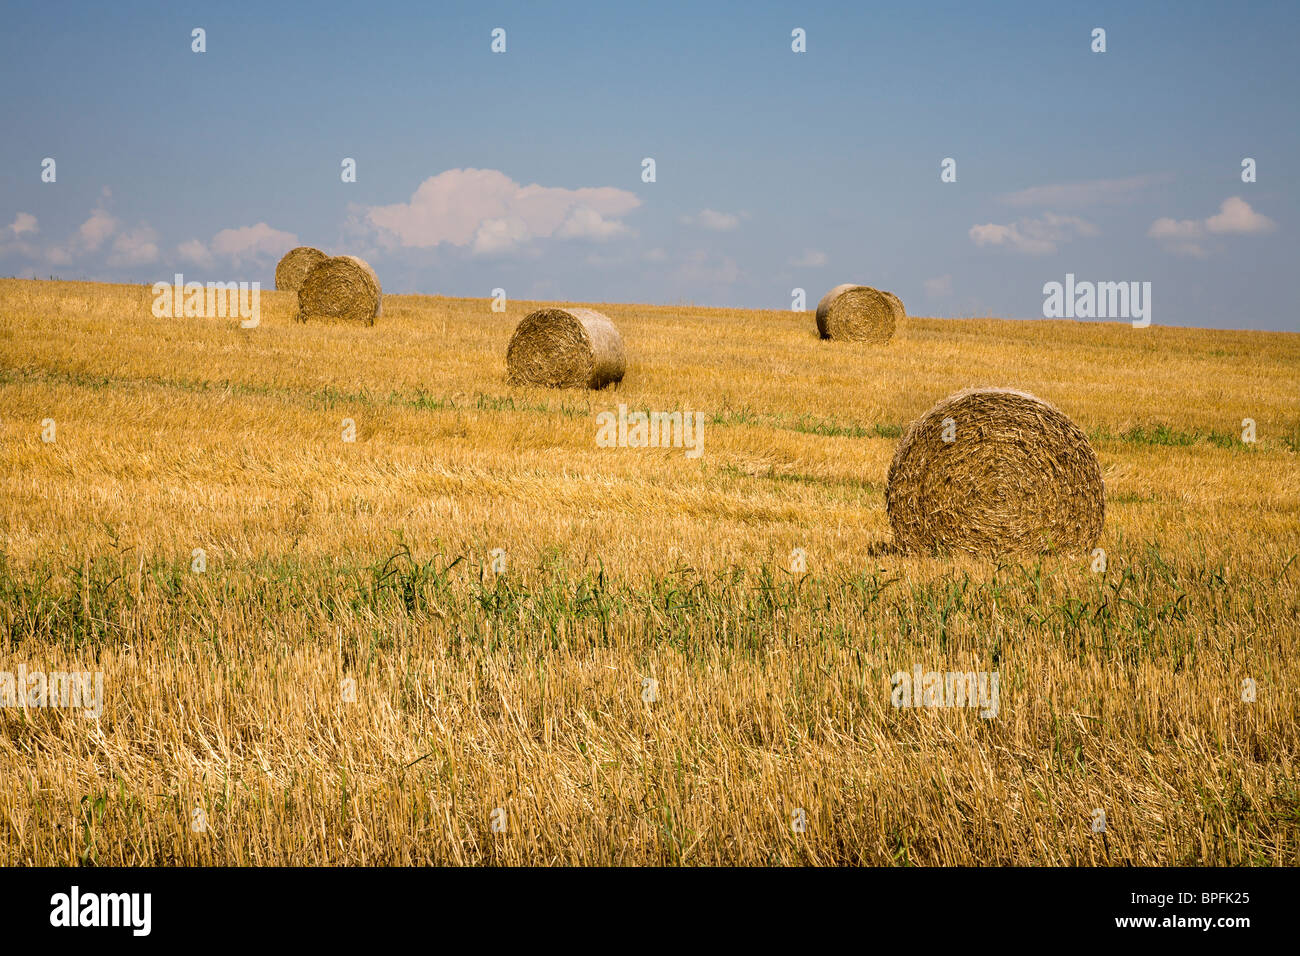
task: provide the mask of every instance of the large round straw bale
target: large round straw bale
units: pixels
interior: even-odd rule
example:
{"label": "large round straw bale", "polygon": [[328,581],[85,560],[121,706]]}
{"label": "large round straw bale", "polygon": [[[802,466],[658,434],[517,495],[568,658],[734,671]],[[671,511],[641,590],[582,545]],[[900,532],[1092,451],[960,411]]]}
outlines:
{"label": "large round straw bale", "polygon": [[1098,460],[1083,431],[1055,407],[1025,392],[996,388],[962,390],[939,403],[909,427],[897,449],[888,472],[886,495],[887,513],[899,549],[911,552],[962,551],[985,555],[1091,551],[1101,532],[1104,519],[1104,487]]}
{"label": "large round straw bale", "polygon": [[283,291],[298,292],[308,272],[316,265],[326,260],[328,256],[320,250],[313,247],[300,246],[293,249],[284,255],[277,265],[275,272],[275,289]]}
{"label": "large round straw bale", "polygon": [[829,291],[818,304],[816,318],[819,335],[824,339],[841,339],[885,343],[893,336],[896,322],[895,306],[885,293],[870,287],[843,283]]}
{"label": "large round straw bale", "polygon": [[626,368],[626,355],[621,335],[608,317],[594,310],[581,308],[560,309],[552,308],[532,311],[517,326],[507,348],[507,374],[509,384],[575,388],[582,387],[597,389],[623,378]]}
{"label": "large round straw bale", "polygon": [[359,321],[371,326],[381,313],[382,291],[378,278],[372,268],[362,259],[352,256],[339,256],[325,259],[309,271],[299,291],[299,322],[312,317],[320,317]]}
{"label": "large round straw bale", "polygon": [[894,293],[882,290],[884,295],[888,298],[894,307],[896,323],[906,317],[904,306],[900,298]]}

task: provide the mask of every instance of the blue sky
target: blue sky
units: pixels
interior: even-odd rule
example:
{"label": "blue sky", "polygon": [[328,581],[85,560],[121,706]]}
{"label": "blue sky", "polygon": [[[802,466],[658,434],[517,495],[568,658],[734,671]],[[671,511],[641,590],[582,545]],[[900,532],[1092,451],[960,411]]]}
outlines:
{"label": "blue sky", "polygon": [[[913,315],[1041,317],[1046,281],[1151,281],[1154,324],[1300,330],[1290,281],[1299,257],[1300,193],[1286,164],[1300,154],[1299,3],[564,4],[425,3],[7,4],[0,66],[0,274],[152,283],[182,271],[189,280],[272,280],[275,259],[293,243],[368,257],[388,291],[487,297],[499,286],[511,297],[790,308],[792,288],[806,288],[810,307],[833,284],[862,281],[898,292]],[[940,162],[956,159],[957,182],[940,182]],[[357,160],[357,182],[340,181],[343,158]],[[491,52],[491,30],[506,29],[506,53]],[[1257,182],[1241,182],[1242,158],[1256,160]],[[1106,53],[1091,52],[1093,28],[1106,29]],[[806,30],[807,53],[791,51],[793,28]],[[642,158],[655,158],[656,182],[642,183]],[[206,30],[206,53],[191,52],[193,28]],[[56,159],[56,182],[41,182],[43,158]]]}

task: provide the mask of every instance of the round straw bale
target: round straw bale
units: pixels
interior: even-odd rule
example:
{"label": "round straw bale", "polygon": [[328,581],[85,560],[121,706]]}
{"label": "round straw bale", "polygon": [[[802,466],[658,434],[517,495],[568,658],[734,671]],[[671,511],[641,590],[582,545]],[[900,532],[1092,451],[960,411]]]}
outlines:
{"label": "round straw bale", "polygon": [[507,348],[507,376],[509,384],[572,388],[583,387],[597,389],[622,380],[626,369],[626,355],[621,335],[608,317],[594,310],[579,308],[562,309],[552,308],[532,311],[517,326]]}
{"label": "round straw bale", "polygon": [[324,252],[313,247],[300,246],[293,249],[284,255],[277,265],[275,272],[275,289],[283,291],[298,292],[308,272],[316,265],[329,258]]}
{"label": "round straw bale", "polygon": [[382,311],[382,291],[378,278],[371,267],[362,259],[350,255],[326,258],[309,271],[298,292],[299,302],[298,321],[304,321],[310,317],[320,317],[359,321],[371,326]]}
{"label": "round straw bale", "polygon": [[816,318],[819,335],[824,339],[841,339],[885,343],[893,336],[896,320],[895,307],[886,294],[870,287],[843,283],[829,291],[818,304]]}
{"label": "round straw bale", "polygon": [[904,306],[900,298],[894,293],[885,291],[883,293],[890,301],[894,307],[896,323],[906,317]]}
{"label": "round straw bale", "polygon": [[1101,532],[1104,520],[1104,487],[1098,460],[1083,431],[1059,410],[1028,393],[996,387],[963,390],[940,402],[908,428],[897,449],[887,474],[886,509],[899,549],[909,552],[962,551],[985,555],[1091,551]]}

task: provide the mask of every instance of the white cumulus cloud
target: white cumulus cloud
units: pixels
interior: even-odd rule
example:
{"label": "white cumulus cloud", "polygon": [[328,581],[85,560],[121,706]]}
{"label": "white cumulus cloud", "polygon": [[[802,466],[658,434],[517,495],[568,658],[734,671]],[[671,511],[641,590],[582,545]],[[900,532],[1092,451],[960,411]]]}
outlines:
{"label": "white cumulus cloud", "polygon": [[598,212],[590,206],[584,204],[574,208],[556,231],[555,236],[559,238],[579,238],[606,239],[627,232],[627,226],[618,219],[606,219]]}
{"label": "white cumulus cloud", "polygon": [[1188,219],[1176,220],[1170,217],[1162,217],[1155,220],[1148,229],[1147,236],[1161,241],[1167,251],[1204,259],[1209,253],[1203,240],[1212,235],[1245,235],[1272,232],[1276,227],[1276,222],[1254,210],[1247,202],[1239,197],[1230,197],[1221,203],[1219,212],[1203,220]]}
{"label": "white cumulus cloud", "polygon": [[274,229],[263,221],[251,226],[222,230],[215,234],[210,244],[210,249],[215,256],[230,259],[236,265],[247,259],[279,258],[299,243],[296,234]]}
{"label": "white cumulus cloud", "polygon": [[38,231],[38,223],[36,217],[28,213],[22,212],[18,212],[13,223],[4,228],[15,237]]}
{"label": "white cumulus cloud", "polygon": [[263,221],[250,226],[224,229],[216,233],[208,244],[194,238],[181,243],[177,248],[177,253],[183,260],[199,265],[210,265],[219,259],[239,268],[243,263],[278,259],[299,244],[297,236],[292,233],[275,229]]}
{"label": "white cumulus cloud", "polygon": [[1271,232],[1277,225],[1268,217],[1254,211],[1247,202],[1239,197],[1232,197],[1222,202],[1219,214],[1209,217],[1206,221],[1206,229],[1212,233],[1241,234],[1253,234]]}
{"label": "white cumulus cloud", "polygon": [[629,191],[611,187],[562,188],[520,184],[499,170],[469,168],[447,170],[423,181],[408,202],[367,208],[362,218],[378,235],[379,242],[386,247],[430,248],[442,244],[470,248],[473,253],[499,253],[531,240],[548,238],[606,240],[628,231],[621,218],[640,205],[641,200]]}
{"label": "white cumulus cloud", "polygon": [[193,239],[180,243],[176,251],[182,260],[199,265],[211,265],[213,257],[205,244],[199,240]]}
{"label": "white cumulus cloud", "polygon": [[122,266],[143,265],[157,260],[159,252],[156,242],[157,234],[151,227],[142,224],[134,230],[120,233],[114,238],[107,261],[110,266]]}
{"label": "white cumulus cloud", "polygon": [[508,251],[527,239],[529,235],[528,226],[524,221],[516,217],[485,220],[480,224],[473,237],[472,250],[478,254],[492,254]]}
{"label": "white cumulus cloud", "polygon": [[0,253],[13,253],[54,266],[70,266],[80,261],[102,257],[103,263],[115,267],[144,265],[156,261],[159,256],[156,231],[145,223],[139,223],[134,228],[122,229],[122,223],[105,207],[112,199],[111,191],[104,187],[100,200],[87,218],[66,239],[39,246],[27,240],[39,232],[36,216],[23,212],[18,213],[13,223],[0,229]]}
{"label": "white cumulus cloud", "polygon": [[89,218],[79,227],[76,237],[77,243],[83,248],[90,251],[95,251],[116,231],[118,224],[117,220],[101,207],[95,209]]}
{"label": "white cumulus cloud", "polygon": [[[44,250],[43,255],[48,262],[57,265],[69,265],[77,258],[89,253],[97,252],[118,231],[119,221],[101,205],[97,206],[66,242],[53,244]],[[110,196],[106,188],[103,193],[105,201]]]}
{"label": "white cumulus cloud", "polygon": [[18,212],[12,224],[0,228],[0,255],[18,254],[27,258],[37,258],[41,254],[24,238],[38,232],[37,218],[29,213]]}

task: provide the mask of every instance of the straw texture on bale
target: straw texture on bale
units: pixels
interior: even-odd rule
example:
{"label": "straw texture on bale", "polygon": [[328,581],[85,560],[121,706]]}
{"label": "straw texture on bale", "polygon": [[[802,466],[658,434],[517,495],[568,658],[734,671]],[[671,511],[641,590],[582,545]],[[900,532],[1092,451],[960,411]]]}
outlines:
{"label": "straw texture on bale", "polygon": [[594,310],[581,308],[560,309],[552,308],[532,311],[517,326],[507,348],[507,377],[510,384],[568,388],[583,387],[597,389],[622,380],[626,369],[626,355],[621,335],[608,317]]}
{"label": "straw texture on bale", "polygon": [[890,301],[894,307],[896,323],[906,317],[905,309],[901,300],[896,294],[887,291],[883,293]]}
{"label": "straw texture on bale", "polygon": [[294,248],[284,255],[277,265],[275,272],[275,289],[283,291],[298,292],[309,271],[316,265],[326,260],[328,256],[320,250],[313,247],[302,246]]}
{"label": "straw texture on bale", "polygon": [[962,551],[983,555],[1089,552],[1095,545],[1104,523],[1104,487],[1098,460],[1083,431],[1055,407],[1025,392],[996,388],[962,390],[939,403],[910,426],[897,448],[888,472],[886,494],[887,513],[899,549],[908,552]]}
{"label": "straw texture on bale", "polygon": [[309,271],[299,291],[299,305],[298,320],[303,321],[311,317],[320,317],[359,321],[371,326],[381,313],[382,291],[378,278],[371,267],[362,259],[352,256],[339,256],[325,259]]}
{"label": "straw texture on bale", "polygon": [[[816,318],[819,335],[824,339],[837,339],[884,343],[894,335],[897,316],[895,305],[886,294],[870,287],[843,283],[829,291],[818,304]],[[901,313],[901,302],[897,308]]]}

